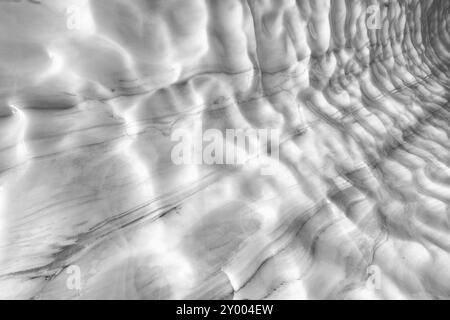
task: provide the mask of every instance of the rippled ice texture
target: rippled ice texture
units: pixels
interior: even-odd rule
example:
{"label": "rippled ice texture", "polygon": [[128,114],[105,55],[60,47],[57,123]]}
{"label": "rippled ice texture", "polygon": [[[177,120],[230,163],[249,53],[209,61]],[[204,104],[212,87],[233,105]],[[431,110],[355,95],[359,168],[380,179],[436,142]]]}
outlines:
{"label": "rippled ice texture", "polygon": [[[0,2],[0,299],[96,299],[225,299],[345,299],[450,299],[450,108],[450,0],[355,1],[335,0],[152,0],[4,0]],[[279,129],[279,164],[272,175],[261,175],[256,161],[251,164],[174,164],[171,157],[173,131],[182,128],[193,133],[211,129]]]}

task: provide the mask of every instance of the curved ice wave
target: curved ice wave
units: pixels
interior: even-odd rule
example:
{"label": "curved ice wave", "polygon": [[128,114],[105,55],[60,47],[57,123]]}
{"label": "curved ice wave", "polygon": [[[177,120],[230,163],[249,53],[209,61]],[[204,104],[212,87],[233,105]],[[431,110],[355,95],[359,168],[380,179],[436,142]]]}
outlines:
{"label": "curved ice wave", "polygon": [[[179,299],[190,298],[373,299],[450,298],[450,144],[449,111],[450,37],[450,1],[240,0],[209,1],[71,0],[0,1],[0,298],[108,298]],[[282,134],[277,150],[280,162],[273,175],[261,175],[257,164],[174,164],[170,157],[174,146],[171,133],[184,128],[193,140],[207,129],[264,129],[278,129]]]}

